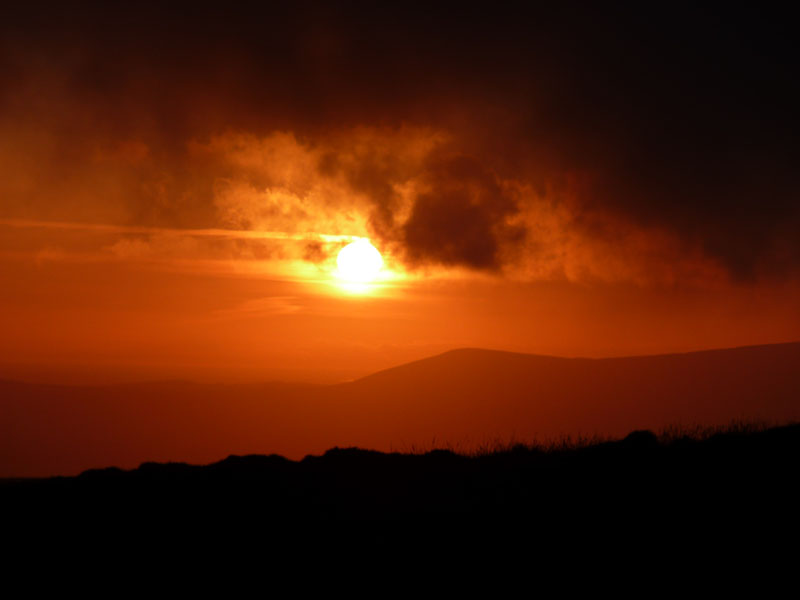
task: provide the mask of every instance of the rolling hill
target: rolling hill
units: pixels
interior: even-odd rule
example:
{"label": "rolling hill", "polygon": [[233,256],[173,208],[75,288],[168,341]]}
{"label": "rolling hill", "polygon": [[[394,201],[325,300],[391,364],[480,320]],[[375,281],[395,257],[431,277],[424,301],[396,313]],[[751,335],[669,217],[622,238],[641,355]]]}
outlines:
{"label": "rolling hill", "polygon": [[444,446],[464,451],[499,441],[526,441],[572,435],[620,437],[637,428],[658,430],[668,426],[723,425],[735,420],[782,423],[800,420],[800,342],[666,355],[603,359],[572,359],[475,349],[457,350],[385,370],[351,382],[328,386],[292,384],[216,385],[170,382],[104,386],[60,386],[0,381],[0,477],[71,475],[86,469],[110,466],[132,468],[145,461],[209,463],[231,454],[279,454],[292,458],[321,453],[334,446],[408,451]]}

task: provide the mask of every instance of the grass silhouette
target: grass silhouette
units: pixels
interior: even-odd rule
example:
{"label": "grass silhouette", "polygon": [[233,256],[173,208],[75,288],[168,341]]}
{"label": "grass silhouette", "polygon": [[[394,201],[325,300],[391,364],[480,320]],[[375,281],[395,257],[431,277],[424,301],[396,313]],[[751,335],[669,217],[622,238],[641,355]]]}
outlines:
{"label": "grass silhouette", "polygon": [[[724,428],[672,427],[658,433],[639,431],[617,440],[569,436],[544,442],[495,441],[460,452],[450,447],[411,448],[411,452],[382,452],[352,448],[338,448],[295,462],[276,455],[231,456],[221,461],[203,466],[180,463],[146,463],[130,471],[112,467],[86,471],[78,476],[25,480],[5,480],[0,488],[7,497],[70,499],[110,496],[122,506],[136,498],[162,498],[166,504],[184,497],[191,505],[236,502],[291,519],[314,520],[344,520],[416,518],[427,515],[485,517],[494,513],[527,516],[543,510],[558,514],[581,503],[590,513],[601,508],[617,514],[623,505],[634,511],[666,509],[690,512],[691,505],[681,501],[689,496],[725,507],[739,505],[748,515],[756,506],[770,504],[772,510],[782,502],[781,490],[794,481],[800,457],[800,424],[772,427],[762,423],[735,422]],[[647,497],[640,506],[630,507],[630,499]]]}
{"label": "grass silhouette", "polygon": [[165,539],[199,547],[259,544],[305,552],[321,543],[333,551],[343,546],[412,552],[408,556],[426,555],[432,560],[440,553],[473,551],[483,555],[524,545],[553,561],[581,553],[587,562],[614,566],[623,555],[628,564],[652,564],[658,558],[664,567],[677,560],[705,564],[709,559],[737,561],[777,552],[776,537],[794,536],[799,529],[796,491],[800,461],[800,424],[769,426],[763,423],[735,422],[726,427],[671,427],[657,433],[639,430],[616,440],[577,436],[527,443],[506,439],[467,449],[436,447],[389,453],[353,448],[333,448],[321,455],[293,461],[277,455],[231,456],[214,464],[145,463],[130,471],[112,467],[87,471],[75,477],[0,480],[0,492],[12,532],[35,546],[42,539],[103,539],[112,546],[126,539]]}

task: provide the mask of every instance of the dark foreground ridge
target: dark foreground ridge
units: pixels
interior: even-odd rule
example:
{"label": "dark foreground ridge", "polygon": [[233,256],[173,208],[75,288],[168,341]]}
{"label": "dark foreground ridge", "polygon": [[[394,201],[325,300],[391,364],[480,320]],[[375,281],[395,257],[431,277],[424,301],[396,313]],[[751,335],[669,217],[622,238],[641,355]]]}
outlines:
{"label": "dark foreground ridge", "polygon": [[579,447],[531,448],[522,445],[476,456],[465,456],[441,449],[422,454],[384,453],[354,448],[336,449],[295,462],[276,455],[231,456],[210,466],[146,463],[129,472],[114,468],[87,471],[78,476],[31,480],[5,480],[0,491],[7,498],[25,499],[25,507],[43,515],[75,519],[76,509],[82,518],[112,524],[133,519],[174,521],[198,519],[206,524],[215,519],[274,529],[296,524],[405,522],[493,523],[508,533],[508,524],[535,523],[541,532],[590,527],[607,528],[616,532],[638,529],[667,532],[676,527],[706,532],[713,527],[741,533],[787,527],[797,522],[800,424],[762,429],[738,428],[702,437],[680,436],[660,439],[649,431],[636,431],[621,440]]}

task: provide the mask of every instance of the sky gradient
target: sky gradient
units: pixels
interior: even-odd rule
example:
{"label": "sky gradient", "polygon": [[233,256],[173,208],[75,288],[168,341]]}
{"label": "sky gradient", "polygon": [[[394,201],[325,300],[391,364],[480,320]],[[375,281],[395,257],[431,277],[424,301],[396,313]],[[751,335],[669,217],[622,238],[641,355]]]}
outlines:
{"label": "sky gradient", "polygon": [[[340,381],[456,347],[479,347],[564,356],[622,356],[800,340],[800,219],[798,155],[800,88],[791,20],[770,8],[727,8],[723,13],[682,3],[642,6],[559,3],[558,7],[487,6],[300,2],[285,6],[241,5],[222,14],[216,5],[199,3],[14,7],[0,23],[0,323],[0,377],[60,381],[111,381],[178,377],[206,381],[310,380]],[[334,277],[337,252],[357,237],[368,237],[384,256],[385,272],[369,289],[349,290]]]}

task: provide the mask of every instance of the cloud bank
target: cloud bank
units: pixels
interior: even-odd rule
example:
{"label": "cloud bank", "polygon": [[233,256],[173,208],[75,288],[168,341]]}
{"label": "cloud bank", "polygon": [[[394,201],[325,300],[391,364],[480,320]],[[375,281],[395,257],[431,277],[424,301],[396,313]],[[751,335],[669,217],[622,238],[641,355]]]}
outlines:
{"label": "cloud bank", "polygon": [[[728,9],[723,13],[677,4],[659,8],[597,7],[569,3],[547,8],[478,10],[444,3],[433,7],[311,3],[281,7],[235,8],[222,15],[212,5],[159,5],[14,8],[0,27],[0,162],[3,166],[0,217],[184,229],[215,228],[275,231],[312,237],[306,242],[286,245],[248,240],[202,241],[208,255],[286,257],[324,264],[341,243],[313,235],[369,235],[405,271],[458,269],[524,279],[604,280],[664,283],[796,277],[800,264],[800,183],[797,176],[800,90],[793,72],[796,42],[783,15]],[[154,250],[150,238],[122,238],[115,251],[129,256]]]}

